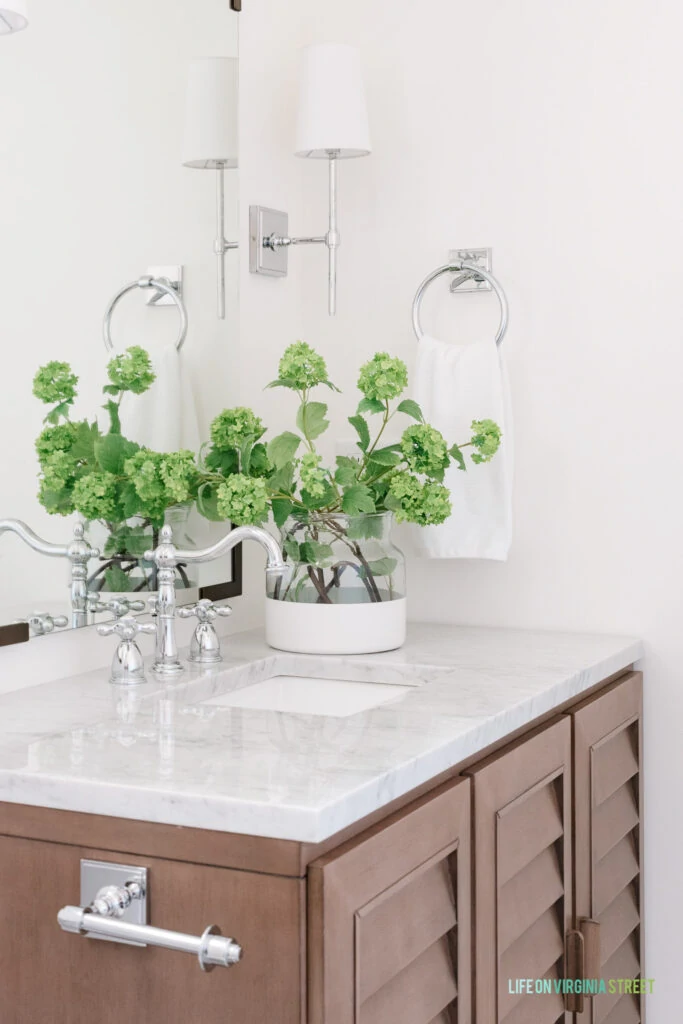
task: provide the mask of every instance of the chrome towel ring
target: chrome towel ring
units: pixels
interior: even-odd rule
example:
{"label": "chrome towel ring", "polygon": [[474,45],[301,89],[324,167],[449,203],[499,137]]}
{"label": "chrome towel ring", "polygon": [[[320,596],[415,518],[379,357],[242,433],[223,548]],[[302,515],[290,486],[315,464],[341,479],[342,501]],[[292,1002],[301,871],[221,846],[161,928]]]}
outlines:
{"label": "chrome towel ring", "polygon": [[188,317],[186,308],[181,296],[178,292],[166,279],[149,277],[139,279],[127,285],[117,293],[109,305],[105,314],[103,330],[105,347],[110,352],[115,351],[111,336],[111,322],[114,310],[121,299],[129,292],[137,288],[144,289],[153,289],[170,297],[178,308],[180,315],[180,329],[175,348],[180,351],[186,339],[188,328]]}
{"label": "chrome towel ring", "polygon": [[412,310],[412,316],[413,328],[418,341],[422,339],[424,333],[421,322],[421,311],[423,299],[426,291],[430,284],[442,275],[450,273],[459,273],[459,277],[454,280],[451,286],[451,291],[456,291],[459,286],[471,278],[487,281],[497,296],[501,307],[501,318],[499,328],[495,338],[496,344],[500,346],[508,328],[509,318],[509,308],[507,298],[501,285],[491,273],[481,267],[462,261],[441,266],[426,277],[419,287],[414,300]]}

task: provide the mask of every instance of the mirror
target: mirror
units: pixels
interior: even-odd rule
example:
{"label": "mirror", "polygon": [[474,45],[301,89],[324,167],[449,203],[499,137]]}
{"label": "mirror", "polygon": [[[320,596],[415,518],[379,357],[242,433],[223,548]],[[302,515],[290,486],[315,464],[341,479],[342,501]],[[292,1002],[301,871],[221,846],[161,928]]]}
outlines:
{"label": "mirror", "polygon": [[[162,453],[187,448],[198,454],[216,414],[236,403],[238,252],[225,253],[225,320],[217,317],[215,236],[217,170],[207,174],[208,163],[185,166],[184,119],[193,62],[202,57],[238,58],[238,15],[227,0],[103,0],[97,2],[32,0],[28,29],[0,38],[0,86],[3,98],[3,130],[0,139],[0,279],[3,283],[0,319],[4,364],[0,382],[0,520],[22,520],[43,540],[63,547],[71,542],[76,524],[84,521],[86,541],[102,553],[87,563],[88,623],[112,617],[116,598],[143,604],[154,592],[154,569],[140,557],[157,540],[159,526],[140,515],[124,518],[120,510],[88,520],[45,494],[55,488],[45,479],[40,503],[36,440],[45,427],[44,417],[63,402],[53,374],[43,378],[44,403],[32,393],[36,371],[52,361],[67,363],[78,380],[72,400],[53,417],[57,425],[97,422],[99,445],[113,425],[104,403],[114,402],[124,438]],[[9,626],[5,639],[27,631],[16,620],[31,620],[32,636],[72,626],[69,559],[37,553],[10,531],[0,533],[0,626]],[[185,575],[179,595],[180,602],[206,596],[217,599],[241,593],[240,554],[236,553]],[[172,508],[164,498],[178,547],[201,547],[224,535],[230,524],[209,523],[189,500]],[[145,394],[116,391],[106,366],[134,345],[148,352],[156,380]],[[109,303],[125,286],[147,276],[169,283],[178,280],[188,319],[187,335],[179,355],[175,347],[181,321],[174,293],[136,287],[122,297],[111,315],[111,353],[104,348],[103,321]],[[224,172],[225,238],[238,237],[238,171],[230,168]],[[61,447],[58,436],[49,433],[42,444],[42,457]],[[116,461],[117,442],[105,442],[114,475],[124,472]],[[128,475],[151,473],[142,460]],[[236,93],[223,101],[222,115],[236,99]],[[231,129],[236,139],[236,109]]]}

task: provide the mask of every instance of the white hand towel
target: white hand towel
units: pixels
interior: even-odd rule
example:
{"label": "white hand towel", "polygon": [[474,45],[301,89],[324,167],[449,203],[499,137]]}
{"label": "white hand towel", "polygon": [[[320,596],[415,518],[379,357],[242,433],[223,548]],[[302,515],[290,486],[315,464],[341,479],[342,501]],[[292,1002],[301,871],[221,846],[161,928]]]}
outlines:
{"label": "white hand towel", "polygon": [[490,463],[473,465],[466,448],[467,472],[462,471],[454,463],[446,474],[445,483],[451,491],[453,512],[448,521],[438,527],[414,528],[413,533],[418,552],[429,558],[460,558],[506,560],[512,539],[513,427],[509,387],[503,359],[494,340],[463,345],[448,344],[424,335],[418,344],[415,396],[423,411],[426,421],[441,431],[449,444],[466,442],[471,435],[471,421],[490,418],[500,425],[503,435],[500,449]]}
{"label": "white hand towel", "polygon": [[168,345],[159,351],[150,353],[156,380],[148,391],[141,395],[125,395],[121,415],[123,432],[125,436],[141,445],[156,451],[166,453],[185,448],[197,453],[201,444],[196,405],[187,370],[183,368],[181,354],[174,345]]}

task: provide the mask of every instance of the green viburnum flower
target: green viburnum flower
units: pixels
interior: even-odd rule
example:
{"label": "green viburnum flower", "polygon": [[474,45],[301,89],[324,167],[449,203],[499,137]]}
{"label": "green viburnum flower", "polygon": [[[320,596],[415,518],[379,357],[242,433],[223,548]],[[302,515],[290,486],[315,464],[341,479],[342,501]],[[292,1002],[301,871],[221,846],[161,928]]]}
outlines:
{"label": "green viburnum flower", "polygon": [[422,526],[442,524],[450,515],[452,511],[449,490],[444,485],[431,481],[423,483],[416,477],[406,472],[399,472],[393,476],[390,485],[390,494],[401,503],[401,508],[395,512],[397,522],[409,521]]}
{"label": "green viburnum flower", "polygon": [[77,429],[74,424],[68,422],[60,425],[46,427],[36,439],[35,448],[41,466],[49,456],[57,452],[68,452],[75,442]]}
{"label": "green viburnum flower", "polygon": [[376,353],[373,358],[361,367],[358,383],[358,388],[368,399],[383,401],[394,399],[404,391],[408,383],[408,372],[406,364],[399,358],[392,357],[387,353]]}
{"label": "green viburnum flower", "polygon": [[415,472],[429,476],[438,476],[449,464],[448,448],[447,443],[440,432],[427,424],[418,424],[405,429],[401,441],[401,451],[410,469]]}
{"label": "green viburnum flower", "polygon": [[76,482],[73,492],[73,503],[76,510],[89,520],[101,519],[110,521],[119,518],[119,511],[117,499],[117,479],[113,474],[106,472],[97,472],[83,477]]}
{"label": "green viburnum flower", "polygon": [[43,478],[46,489],[55,490],[59,490],[66,486],[72,477],[74,472],[75,465],[73,460],[67,452],[61,451],[55,451],[46,458],[42,466],[43,472]]}
{"label": "green viburnum flower", "polygon": [[133,483],[141,504],[139,513],[157,523],[163,520],[165,511],[169,503],[166,496],[166,488],[161,475],[161,467],[164,456],[159,453],[142,448],[124,463],[124,473]]}
{"label": "green viburnum flower", "polygon": [[295,390],[307,390],[321,383],[328,383],[328,373],[325,361],[311,346],[302,341],[297,341],[286,349],[279,363],[279,379],[290,381]]}
{"label": "green viburnum flower", "polygon": [[302,486],[314,498],[320,497],[325,493],[326,485],[326,479],[325,472],[320,467],[322,460],[321,456],[313,452],[308,452],[301,457],[300,464],[300,477]]}
{"label": "green viburnum flower", "polygon": [[37,371],[33,381],[33,395],[46,404],[63,403],[72,403],[76,395],[76,389],[78,382],[78,378],[73,372],[69,363],[56,361],[51,361]]}
{"label": "green viburnum flower", "polygon": [[112,386],[123,391],[129,391],[135,394],[139,395],[147,391],[152,385],[156,379],[149,354],[139,346],[130,346],[123,355],[114,357],[108,364],[107,373]]}
{"label": "green viburnum flower", "polygon": [[471,456],[473,462],[477,464],[489,462],[497,452],[500,446],[502,435],[500,428],[495,422],[489,419],[472,421],[471,428],[473,432],[472,443],[479,451]]}
{"label": "green viburnum flower", "polygon": [[243,407],[223,410],[211,423],[211,437],[214,445],[220,449],[240,448],[251,439],[258,439],[266,432],[261,420],[251,409]]}
{"label": "green viburnum flower", "polygon": [[169,503],[180,504],[187,502],[192,498],[197,476],[194,454],[188,450],[182,450],[163,455],[159,465],[159,473],[165,488],[167,499],[171,499]]}
{"label": "green viburnum flower", "polygon": [[217,492],[217,506],[219,514],[236,525],[259,525],[268,518],[268,496],[265,481],[260,478],[254,478],[248,477],[243,474],[235,474],[219,485]]}

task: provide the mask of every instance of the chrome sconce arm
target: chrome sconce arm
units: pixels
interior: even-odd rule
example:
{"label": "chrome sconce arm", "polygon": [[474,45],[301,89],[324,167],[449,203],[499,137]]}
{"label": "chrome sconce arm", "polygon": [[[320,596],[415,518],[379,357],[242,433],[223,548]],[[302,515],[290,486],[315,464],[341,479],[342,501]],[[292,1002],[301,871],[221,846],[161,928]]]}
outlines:
{"label": "chrome sconce arm", "polygon": [[219,319],[224,320],[226,316],[226,256],[228,252],[239,248],[239,241],[229,242],[225,236],[225,172],[227,164],[223,163],[217,169],[217,233],[214,245],[214,252],[217,258],[217,279],[218,313]]}
{"label": "chrome sconce arm", "polygon": [[22,521],[7,519],[0,521],[0,533],[11,532],[18,536],[35,551],[48,557],[58,557],[67,558],[71,564],[70,596],[71,600],[71,626],[75,628],[87,625],[88,611],[87,566],[90,559],[99,557],[99,549],[91,548],[85,539],[83,523],[77,523],[74,528],[72,541],[66,545],[55,544],[42,539]]}

